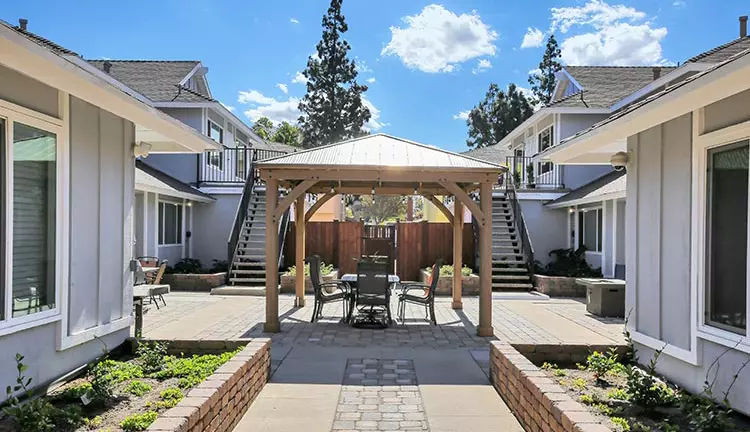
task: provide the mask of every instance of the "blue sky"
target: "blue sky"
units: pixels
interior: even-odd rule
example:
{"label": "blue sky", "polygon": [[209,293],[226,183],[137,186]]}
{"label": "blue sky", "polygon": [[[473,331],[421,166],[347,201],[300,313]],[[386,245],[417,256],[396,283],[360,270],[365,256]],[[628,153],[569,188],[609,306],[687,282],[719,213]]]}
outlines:
{"label": "blue sky", "polygon": [[[552,29],[563,47],[563,59],[570,64],[673,64],[738,36],[738,16],[750,14],[750,7],[746,0],[642,0],[634,1],[568,0],[505,1],[487,0],[408,1],[400,0],[345,0],[343,10],[350,28],[345,36],[353,47],[351,54],[361,63],[359,80],[371,86],[365,97],[376,115],[370,130],[389,133],[455,151],[464,151],[467,127],[461,115],[480,101],[491,81],[503,86],[513,82],[526,88],[528,71],[536,68],[544,49],[538,43]],[[321,18],[328,6],[327,0],[223,1],[168,0],[119,2],[99,1],[56,1],[4,0],[0,18],[15,24],[20,17],[29,18],[29,29],[89,58],[132,59],[176,59],[201,60],[209,69],[208,77],[213,95],[248,123],[263,113],[275,120],[295,118],[296,100],[304,95],[304,85],[294,81],[321,35]]]}

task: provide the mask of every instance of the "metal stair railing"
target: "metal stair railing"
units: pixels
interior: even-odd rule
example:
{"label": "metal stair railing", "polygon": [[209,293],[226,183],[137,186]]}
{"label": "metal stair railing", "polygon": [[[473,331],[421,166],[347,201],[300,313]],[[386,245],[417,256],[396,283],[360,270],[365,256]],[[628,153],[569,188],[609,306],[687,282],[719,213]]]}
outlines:
{"label": "metal stair railing", "polygon": [[527,264],[530,277],[533,276],[534,270],[534,250],[527,227],[524,220],[522,210],[519,202],[513,180],[509,175],[505,178],[506,188],[506,198],[511,205],[514,221],[519,238],[521,242],[521,249]]}
{"label": "metal stair railing", "polygon": [[231,232],[228,241],[227,248],[229,272],[227,274],[227,283],[228,283],[236,258],[237,260],[239,239],[247,216],[249,205],[255,193],[255,184],[259,179],[255,176],[256,170],[254,169],[255,163],[255,157],[250,162],[249,171],[253,175],[248,175],[244,184],[243,190],[237,210]]}

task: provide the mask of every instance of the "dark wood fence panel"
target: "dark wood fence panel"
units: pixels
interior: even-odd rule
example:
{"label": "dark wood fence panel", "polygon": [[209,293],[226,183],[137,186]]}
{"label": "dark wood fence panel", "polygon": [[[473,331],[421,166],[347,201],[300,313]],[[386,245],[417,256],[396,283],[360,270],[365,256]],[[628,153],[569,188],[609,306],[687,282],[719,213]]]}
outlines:
{"label": "dark wood fence panel", "polygon": [[[412,281],[419,280],[419,269],[431,266],[437,258],[442,258],[445,264],[452,264],[453,242],[452,225],[445,223],[437,223],[417,222],[415,223],[399,223],[395,225],[396,247],[396,272],[400,279]],[[356,262],[365,251],[363,249],[365,229],[372,229],[359,222],[308,222],[306,228],[306,255],[319,254],[325,263],[332,263],[343,274],[356,272]],[[471,224],[465,224],[463,236],[463,264],[471,268],[474,266],[474,242]],[[295,225],[291,223],[285,244],[284,267],[294,266],[295,254]],[[370,248],[374,247],[382,254],[374,243]]]}

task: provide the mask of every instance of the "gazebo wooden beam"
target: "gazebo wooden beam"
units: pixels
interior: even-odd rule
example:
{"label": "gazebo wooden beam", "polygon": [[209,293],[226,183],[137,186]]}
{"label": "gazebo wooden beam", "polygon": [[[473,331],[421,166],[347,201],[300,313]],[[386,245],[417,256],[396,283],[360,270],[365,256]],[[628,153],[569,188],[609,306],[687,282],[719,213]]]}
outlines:
{"label": "gazebo wooden beam", "polygon": [[351,168],[347,169],[319,167],[312,169],[305,169],[261,167],[261,175],[264,179],[271,177],[281,180],[305,180],[310,179],[318,181],[346,181],[369,182],[376,186],[380,183],[395,182],[401,182],[417,184],[422,183],[438,183],[448,181],[463,183],[493,183],[497,181],[497,172],[462,170],[395,170],[355,169]]}
{"label": "gazebo wooden beam", "polygon": [[299,184],[292,189],[284,199],[279,202],[278,205],[273,213],[274,219],[277,222],[281,216],[291,205],[298,197],[303,196],[308,189],[318,181],[315,180],[304,180]]}
{"label": "gazebo wooden beam", "polygon": [[266,288],[265,293],[266,301],[264,331],[271,333],[276,333],[280,331],[278,300],[278,223],[274,215],[277,206],[278,196],[278,180],[271,178],[266,181],[266,233],[265,237],[266,259]]}
{"label": "gazebo wooden beam", "polygon": [[305,283],[304,266],[306,243],[305,233],[306,229],[305,218],[305,194],[298,196],[295,205],[295,268],[297,269],[295,281],[295,307],[305,307]]}
{"label": "gazebo wooden beam", "polygon": [[[484,218],[484,222],[480,224],[479,246],[480,266],[480,284],[479,307],[479,324],[477,328],[477,332],[478,336],[485,337],[493,336],[492,317],[492,217]],[[481,209],[485,215],[491,215],[492,209],[492,191],[490,183],[483,183],[480,188],[480,201]]]}
{"label": "gazebo wooden beam", "polygon": [[463,207],[461,201],[456,199],[454,203],[453,228],[453,260],[454,270],[453,281],[452,304],[452,309],[462,309],[462,276],[461,272],[463,265],[462,261],[463,235],[463,228],[464,224],[463,217]]}
{"label": "gazebo wooden beam", "polygon": [[438,199],[434,195],[428,194],[422,194],[427,199],[444,214],[447,219],[448,219],[449,223],[454,224],[454,216],[446,206]]}
{"label": "gazebo wooden beam", "polygon": [[481,208],[471,199],[465,191],[454,182],[445,181],[439,183],[444,187],[468,208],[481,225],[487,219],[485,214]]}
{"label": "gazebo wooden beam", "polygon": [[318,198],[316,202],[304,213],[304,222],[307,223],[314,215],[325,203],[338,194],[330,192]]}
{"label": "gazebo wooden beam", "polygon": [[[376,195],[413,195],[414,187],[393,186],[383,182],[383,186],[375,186]],[[370,195],[373,186],[349,186],[335,187],[336,193],[341,194],[366,195]],[[449,192],[441,187],[427,188],[424,187],[419,189],[420,194],[443,195],[449,194]],[[327,193],[331,190],[329,185],[316,185],[307,190],[310,193]]]}

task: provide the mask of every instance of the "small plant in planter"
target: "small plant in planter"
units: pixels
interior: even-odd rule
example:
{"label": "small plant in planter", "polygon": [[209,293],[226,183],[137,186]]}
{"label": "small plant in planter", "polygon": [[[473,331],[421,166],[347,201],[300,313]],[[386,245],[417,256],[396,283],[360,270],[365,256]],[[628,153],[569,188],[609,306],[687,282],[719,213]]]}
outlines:
{"label": "small plant in planter", "polygon": [[520,188],[521,184],[521,172],[516,170],[517,171],[514,171],[512,175],[513,181],[515,188]]}
{"label": "small plant in planter", "polygon": [[527,178],[527,187],[530,188],[535,188],[534,172],[534,168],[533,163],[529,163],[526,168]]}
{"label": "small plant in planter", "polygon": [[[448,277],[454,275],[454,265],[443,265],[440,267],[439,276],[442,277]],[[463,266],[461,271],[462,276],[469,276],[472,274],[472,270],[466,266]],[[426,267],[424,271],[432,272],[432,267]]]}
{"label": "small plant in planter", "polygon": [[[326,265],[325,263],[321,263],[320,274],[321,276],[325,276],[329,275],[333,272],[334,268],[332,264]],[[288,269],[286,274],[290,276],[296,276],[296,266],[290,266]],[[304,265],[304,275],[309,278],[310,275],[310,263]]]}

